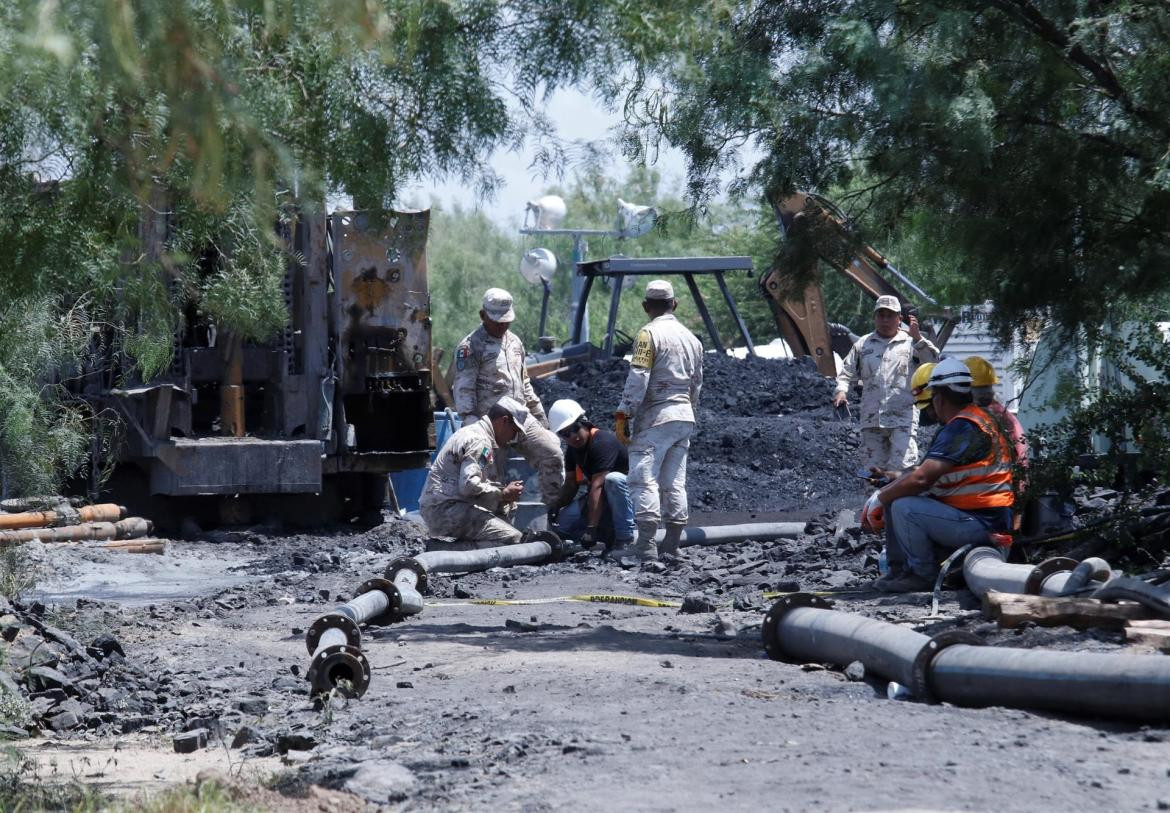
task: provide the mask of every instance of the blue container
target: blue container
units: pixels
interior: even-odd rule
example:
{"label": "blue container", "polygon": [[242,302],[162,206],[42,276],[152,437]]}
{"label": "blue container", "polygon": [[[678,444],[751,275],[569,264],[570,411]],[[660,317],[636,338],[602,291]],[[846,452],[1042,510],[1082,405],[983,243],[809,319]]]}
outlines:
{"label": "blue container", "polygon": [[[406,511],[417,511],[428,472],[427,468],[414,469],[391,473],[390,477],[400,508]],[[433,413],[436,431],[436,453],[446,441],[461,425],[460,417],[449,411]],[[434,461],[434,453],[430,458]]]}

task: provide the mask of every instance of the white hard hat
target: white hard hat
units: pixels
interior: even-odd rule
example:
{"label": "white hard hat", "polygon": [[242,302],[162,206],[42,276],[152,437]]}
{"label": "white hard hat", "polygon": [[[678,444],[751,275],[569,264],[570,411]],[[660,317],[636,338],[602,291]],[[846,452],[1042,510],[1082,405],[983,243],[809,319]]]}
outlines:
{"label": "white hard hat", "polygon": [[960,393],[969,393],[972,385],[972,375],[966,364],[954,357],[947,357],[938,362],[931,374],[929,381],[930,389],[945,387]]}
{"label": "white hard hat", "polygon": [[558,432],[568,427],[584,415],[585,411],[577,401],[569,399],[560,399],[553,403],[548,413],[549,427],[554,432]]}

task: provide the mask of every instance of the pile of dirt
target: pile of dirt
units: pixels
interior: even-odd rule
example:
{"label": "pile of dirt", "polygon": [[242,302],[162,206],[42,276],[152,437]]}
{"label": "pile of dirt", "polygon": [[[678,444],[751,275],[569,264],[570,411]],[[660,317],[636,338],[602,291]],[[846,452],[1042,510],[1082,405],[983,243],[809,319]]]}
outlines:
{"label": "pile of dirt", "polygon": [[[704,358],[704,381],[698,413],[699,426],[691,441],[687,492],[693,512],[781,512],[835,509],[858,504],[866,490],[864,482],[855,477],[858,440],[856,424],[841,421],[830,408],[834,383],[819,374],[810,359],[741,359],[708,353]],[[619,358],[578,365],[554,377],[535,382],[536,389],[547,409],[556,398],[576,399],[599,426],[610,427],[628,371],[628,363]]]}

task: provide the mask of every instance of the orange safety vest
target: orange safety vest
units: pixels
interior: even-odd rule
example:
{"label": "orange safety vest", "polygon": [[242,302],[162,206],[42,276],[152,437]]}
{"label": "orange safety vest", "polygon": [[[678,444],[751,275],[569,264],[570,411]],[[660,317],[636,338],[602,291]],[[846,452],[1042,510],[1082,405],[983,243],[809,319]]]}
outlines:
{"label": "orange safety vest", "polygon": [[[575,467],[575,480],[579,487],[586,482],[586,478],[583,469],[578,463]],[[593,427],[590,431],[590,443],[599,430],[597,427]]]}
{"label": "orange safety vest", "polygon": [[973,463],[955,467],[940,477],[930,491],[930,495],[951,506],[963,510],[978,510],[1013,506],[1014,500],[1013,477],[1013,450],[993,416],[980,407],[968,404],[952,420],[967,420],[974,424],[992,439],[991,450],[987,456]]}

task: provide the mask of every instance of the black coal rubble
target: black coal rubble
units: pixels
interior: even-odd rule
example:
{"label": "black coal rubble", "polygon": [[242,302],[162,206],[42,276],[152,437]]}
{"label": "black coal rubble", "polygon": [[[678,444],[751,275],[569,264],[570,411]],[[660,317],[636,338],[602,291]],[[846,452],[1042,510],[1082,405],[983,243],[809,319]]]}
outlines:
{"label": "black coal rubble", "polygon": [[[704,359],[704,385],[699,408],[699,430],[692,438],[689,458],[687,490],[693,512],[807,511],[810,504],[827,509],[860,503],[864,484],[852,474],[857,469],[857,425],[840,420],[830,407],[833,383],[819,374],[809,359],[741,359],[708,353]],[[577,365],[554,377],[535,381],[536,390],[547,407],[558,398],[576,399],[600,426],[610,427],[628,370],[627,361],[612,359]]]}

